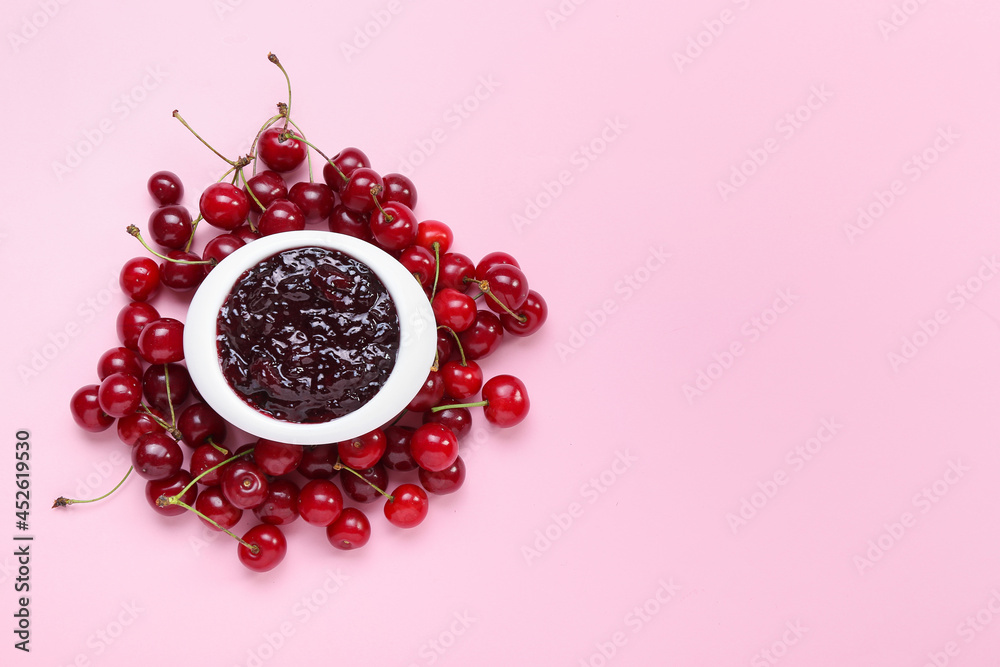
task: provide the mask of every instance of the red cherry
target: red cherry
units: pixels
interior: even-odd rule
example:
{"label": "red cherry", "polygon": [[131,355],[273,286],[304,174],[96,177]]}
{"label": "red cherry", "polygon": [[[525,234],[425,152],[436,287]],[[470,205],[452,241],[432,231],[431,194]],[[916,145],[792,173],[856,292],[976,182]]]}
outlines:
{"label": "red cherry", "polygon": [[416,485],[407,483],[396,488],[384,505],[384,513],[387,519],[394,525],[401,528],[412,528],[419,524],[426,518],[428,511],[428,501],[426,493],[423,489]]}
{"label": "red cherry", "polygon": [[93,384],[82,387],[73,394],[70,401],[70,410],[75,422],[83,429],[92,432],[100,432],[109,428],[116,420],[101,409],[98,398],[99,385]]}
{"label": "red cherry", "polygon": [[382,248],[390,250],[401,250],[412,244],[416,237],[417,221],[415,216],[409,208],[399,202],[388,202],[372,213],[370,225],[374,239]]}
{"label": "red cherry", "polygon": [[199,402],[190,405],[181,413],[177,421],[177,428],[181,433],[185,444],[194,448],[206,443],[220,445],[225,442],[228,429],[227,422],[205,403]]}
{"label": "red cherry", "polygon": [[482,390],[482,398],[488,404],[484,406],[485,417],[488,421],[500,427],[509,427],[517,424],[524,420],[530,407],[530,403],[524,382],[510,375],[499,375],[492,378],[485,383]]}
{"label": "red cherry", "polygon": [[[443,407],[445,408],[437,411],[425,411],[423,419],[424,423],[438,423],[451,429],[459,439],[463,438],[471,429],[472,425],[472,414],[468,407]],[[437,407],[448,406],[447,401]]]}
{"label": "red cherry", "polygon": [[453,233],[449,226],[442,222],[435,220],[427,220],[419,223],[417,231],[416,244],[434,252],[434,244],[438,243],[438,255],[442,256],[447,253],[453,242]]}
{"label": "red cherry", "polygon": [[[180,250],[172,250],[165,255],[173,261],[163,261],[160,265],[160,275],[162,284],[175,291],[186,291],[196,288],[208,273],[208,265],[203,263],[201,258],[196,254]],[[181,263],[175,260],[184,260]]]}
{"label": "red cherry", "polygon": [[127,261],[120,272],[119,283],[122,290],[129,298],[135,301],[146,301],[158,292],[160,285],[160,272],[157,263],[148,257],[138,257]]}
{"label": "red cherry", "polygon": [[481,280],[486,279],[486,272],[494,266],[501,265],[509,265],[519,269],[520,266],[516,259],[508,253],[496,251],[486,254],[475,267],[475,276],[477,280]]}
{"label": "red cherry", "polygon": [[533,334],[540,329],[547,319],[548,309],[546,302],[539,293],[533,290],[529,290],[527,297],[521,307],[515,310],[516,317],[507,313],[500,314],[500,318],[503,328],[508,332],[517,336],[525,336]]}
{"label": "red cherry", "polygon": [[297,467],[297,471],[308,479],[329,479],[335,472],[334,466],[336,462],[337,448],[333,445],[320,445],[304,447],[301,461]]}
{"label": "red cherry", "polygon": [[204,473],[199,479],[199,483],[206,486],[218,486],[221,480],[222,468],[215,467],[232,456],[228,451],[206,443],[197,447],[192,454],[190,463],[191,473],[194,477],[198,477]]}
{"label": "red cherry", "polygon": [[384,432],[380,429],[376,429],[351,440],[338,443],[338,453],[343,464],[357,470],[366,469],[375,465],[385,453],[387,441]]}
{"label": "red cherry", "polygon": [[490,267],[485,274],[485,279],[488,284],[490,293],[484,298],[488,307],[499,314],[507,313],[506,309],[515,310],[522,306],[527,297],[529,289],[526,278],[520,269],[511,265],[501,264]]}
{"label": "red cherry", "polygon": [[429,409],[438,404],[444,394],[444,386],[439,371],[431,370],[424,383],[416,395],[407,406],[407,410],[415,412],[421,412]]}
{"label": "red cherry", "polygon": [[192,217],[185,207],[178,205],[168,205],[157,209],[150,215],[147,226],[150,236],[157,244],[170,249],[179,249],[184,247],[190,239],[192,232]]}
{"label": "red cherry", "polygon": [[388,173],[383,176],[383,181],[386,192],[386,201],[393,201],[401,203],[411,209],[415,208],[417,200],[417,194],[415,186],[410,178],[404,175],[397,173]]}
{"label": "red cherry", "polygon": [[433,253],[425,248],[418,245],[410,245],[403,250],[398,259],[399,261],[409,272],[415,276],[420,284],[426,288],[430,288],[433,284],[435,273],[435,259]]}
{"label": "red cherry", "polygon": [[467,330],[474,323],[478,310],[475,300],[464,293],[449,287],[439,290],[432,300],[432,309],[434,313],[436,322],[440,325],[445,326],[457,333]]}
{"label": "red cherry", "polygon": [[343,499],[340,489],[330,480],[311,480],[304,485],[299,493],[298,504],[299,513],[303,520],[312,525],[324,527],[330,525],[340,514],[343,508]]}
{"label": "red cherry", "polygon": [[328,163],[324,165],[323,174],[324,180],[334,192],[340,193],[356,169],[361,168],[369,168],[371,164],[369,159],[360,149],[349,147],[344,149],[332,158],[332,162],[336,165],[336,169]]}
{"label": "red cherry", "polygon": [[369,541],[371,533],[371,525],[366,515],[357,508],[350,507],[344,509],[338,518],[326,528],[327,538],[331,545],[342,550],[350,550],[363,547]]}
{"label": "red cherry", "polygon": [[339,477],[343,493],[353,501],[361,503],[370,503],[384,496],[376,489],[385,489],[388,484],[388,474],[382,464],[376,464],[369,468],[357,470],[350,468],[342,468]]}
{"label": "red cherry", "polygon": [[165,433],[161,432],[153,432],[140,437],[132,449],[131,454],[132,465],[137,474],[147,480],[163,480],[173,476],[179,472],[183,463],[183,453],[177,441]]}
{"label": "red cherry", "polygon": [[363,212],[372,211],[375,207],[375,201],[372,195],[373,188],[377,193],[383,193],[376,196],[380,197],[384,195],[384,187],[382,178],[378,173],[368,167],[359,167],[353,171],[348,180],[340,191],[342,205],[351,211]]}
{"label": "red cherry", "polygon": [[458,439],[452,431],[440,423],[423,423],[413,434],[410,441],[411,454],[421,469],[432,471],[439,471],[450,467],[458,456],[459,448]]}
{"label": "red cherry", "polygon": [[102,382],[98,391],[98,401],[101,408],[108,416],[119,418],[134,413],[142,402],[142,385],[138,378],[131,374],[120,372],[107,376]]}
{"label": "red cherry", "polygon": [[[177,363],[155,364],[148,367],[142,377],[143,393],[146,399],[147,403],[167,415],[171,415],[171,405],[176,412],[187,399],[192,387],[190,376],[185,366]],[[167,381],[169,377],[169,396],[167,389]]]}
{"label": "red cherry", "polygon": [[147,182],[147,188],[151,196],[158,202],[160,206],[164,206],[179,203],[183,195],[183,186],[181,181],[175,173],[163,170],[156,172],[150,176]]}
{"label": "red cherry", "polygon": [[150,364],[162,364],[178,362],[184,358],[183,341],[183,323],[175,319],[169,318],[161,318],[148,323],[143,329],[139,337],[138,346],[140,355]]}
{"label": "red cherry", "polygon": [[458,334],[460,343],[465,353],[467,359],[477,360],[492,354],[499,346],[503,338],[503,328],[498,317],[488,310],[479,310],[472,326]]}
{"label": "red cherry", "polygon": [[464,365],[455,359],[446,363],[440,370],[446,396],[459,400],[466,400],[479,392],[483,384],[483,373],[480,367],[475,361],[467,360]]}
{"label": "red cherry", "polygon": [[242,540],[257,549],[256,553],[241,542],[238,546],[238,556],[241,563],[249,569],[256,572],[266,572],[276,567],[283,559],[287,552],[287,541],[283,533],[277,526],[266,524],[260,524],[247,531],[243,536]]}
{"label": "red cherry", "polygon": [[228,231],[235,229],[246,221],[250,209],[248,197],[243,191],[230,183],[218,182],[207,187],[202,194],[199,203],[201,213],[205,221],[211,225]]}
{"label": "red cherry", "polygon": [[238,523],[244,511],[232,505],[217,486],[203,488],[198,495],[194,505],[195,509],[214,521],[219,525],[217,526],[208,521],[202,520],[205,525],[216,531],[220,530],[219,526],[226,529],[231,529]]}
{"label": "red cherry", "polygon": [[141,332],[149,322],[159,319],[159,313],[154,307],[144,302],[133,302],[123,307],[117,318],[116,326],[119,339],[125,347],[133,351],[138,351],[138,342]]}
{"label": "red cherry", "polygon": [[381,460],[381,464],[387,469],[399,472],[406,472],[414,470],[418,467],[410,452],[410,439],[414,429],[397,426],[391,426],[383,430],[386,436],[386,451]]}
{"label": "red cherry", "polygon": [[331,215],[335,202],[333,191],[325,183],[309,182],[299,182],[292,186],[288,193],[288,199],[301,209],[307,223],[313,223],[327,218]]}
{"label": "red cherry", "polygon": [[164,427],[154,420],[152,416],[144,412],[138,411],[117,420],[117,432],[120,439],[123,443],[131,447],[137,442],[140,437],[148,433],[160,432],[164,432]]}
{"label": "red cherry", "polygon": [[285,182],[281,175],[274,171],[266,170],[258,173],[246,181],[243,190],[253,211],[260,213],[276,200],[288,198],[288,190]]}
{"label": "red cherry", "polygon": [[241,238],[234,233],[227,233],[216,236],[206,244],[202,257],[206,260],[214,260],[217,264],[241,247],[247,243]]}
{"label": "red cherry", "polygon": [[286,200],[276,200],[269,205],[258,222],[257,227],[262,235],[266,236],[287,231],[299,231],[305,229],[305,217],[300,209],[293,202]]}
{"label": "red cherry", "polygon": [[451,466],[439,471],[429,471],[422,468],[418,471],[418,478],[422,487],[430,493],[441,495],[449,494],[455,492],[463,485],[466,474],[466,467],[460,455]]}
{"label": "red cherry", "polygon": [[134,352],[124,347],[116,347],[105,352],[98,360],[97,371],[98,376],[102,381],[110,375],[116,373],[126,373],[141,378],[143,373],[142,363],[138,355]]}
{"label": "red cherry", "polygon": [[263,503],[253,510],[256,517],[263,523],[274,525],[286,525],[298,518],[298,504],[299,487],[293,482],[284,478],[271,480],[268,487],[268,493]]}
{"label": "red cherry", "polygon": [[[146,481],[145,494],[148,503],[154,511],[165,516],[176,516],[187,512],[185,508],[177,504],[165,504],[161,507],[156,503],[159,498],[170,498],[179,494],[193,479],[188,471],[182,469],[167,479]],[[189,506],[196,501],[197,485],[192,485],[179,499]]]}
{"label": "red cherry", "polygon": [[260,233],[251,229],[248,225],[241,225],[241,226],[232,231],[232,234],[240,239],[245,243],[249,243],[261,237]]}
{"label": "red cherry", "polygon": [[369,217],[366,213],[349,210],[340,203],[334,207],[328,221],[329,231],[351,236],[368,241],[373,240],[369,223]]}
{"label": "red cherry", "polygon": [[451,288],[463,293],[468,287],[468,283],[475,278],[475,266],[467,256],[459,253],[447,253],[441,259],[439,265],[439,288]]}
{"label": "red cherry", "polygon": [[286,172],[296,168],[306,159],[307,146],[299,140],[290,137],[284,138],[285,129],[273,126],[263,132],[258,139],[257,148],[257,153],[262,162],[272,170],[278,172]]}
{"label": "red cherry", "polygon": [[266,497],[268,490],[268,483],[262,471],[253,463],[244,459],[238,459],[223,466],[220,478],[220,486],[229,501],[241,509],[251,509],[261,504]]}
{"label": "red cherry", "polygon": [[296,469],[303,459],[304,447],[297,445],[287,444],[261,438],[256,444],[253,455],[256,463],[265,473],[275,476],[285,475]]}

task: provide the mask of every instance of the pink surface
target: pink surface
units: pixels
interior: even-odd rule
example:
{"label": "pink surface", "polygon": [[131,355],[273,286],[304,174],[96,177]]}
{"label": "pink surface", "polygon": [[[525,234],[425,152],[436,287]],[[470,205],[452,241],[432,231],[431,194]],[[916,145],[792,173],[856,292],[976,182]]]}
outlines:
{"label": "pink surface", "polygon": [[[5,4],[2,86],[8,114],[0,246],[5,305],[2,497],[0,603],[6,622],[2,664],[74,665],[197,664],[244,665],[625,665],[994,666],[1000,664],[1000,455],[998,447],[999,282],[997,4],[986,0],[797,2],[372,2],[275,6],[231,0],[161,4],[14,0]],[[127,452],[112,433],[91,437],[74,426],[65,407],[75,388],[94,381],[96,357],[115,344],[118,267],[141,251],[122,229],[150,214],[145,178],[162,168],[184,177],[189,207],[222,165],[169,116],[175,108],[224,151],[236,155],[286,92],[280,75],[264,58],[278,52],[295,83],[293,115],[312,139],[332,151],[359,145],[381,171],[410,170],[420,192],[417,214],[451,224],[461,251],[475,258],[497,248],[514,253],[552,309],[545,329],[483,361],[488,376],[508,371],[527,382],[534,406],[527,422],[506,432],[480,425],[463,445],[470,475],[460,494],[433,499],[429,520],[411,532],[392,529],[375,510],[372,543],[356,553],[334,553],[318,530],[300,522],[289,529],[290,552],[279,570],[257,576],[240,566],[228,538],[214,539],[192,518],[162,519],[147,508],[138,479],[101,505],[49,510],[55,496],[102,492],[127,468]],[[31,430],[31,654],[15,651],[14,442],[18,428]]]}

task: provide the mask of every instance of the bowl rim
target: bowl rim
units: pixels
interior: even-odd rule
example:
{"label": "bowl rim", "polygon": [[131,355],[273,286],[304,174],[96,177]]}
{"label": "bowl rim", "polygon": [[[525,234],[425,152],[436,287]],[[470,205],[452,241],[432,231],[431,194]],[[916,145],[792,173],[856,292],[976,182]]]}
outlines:
{"label": "bowl rim", "polygon": [[[183,338],[186,365],[191,379],[204,401],[229,424],[254,436],[289,444],[302,445],[330,444],[360,436],[389,422],[401,412],[421,388],[433,363],[437,338],[435,318],[429,301],[418,281],[393,257],[373,244],[347,235],[322,230],[304,230],[279,233],[257,239],[241,247],[214,266],[196,291],[189,305]],[[220,310],[243,272],[282,251],[305,247],[318,247],[340,251],[367,265],[383,283],[396,307],[400,330],[400,343],[396,361],[384,385],[370,401],[357,410],[327,422],[306,424],[282,421],[259,411],[245,402],[228,383],[222,372],[217,345],[217,319]]]}

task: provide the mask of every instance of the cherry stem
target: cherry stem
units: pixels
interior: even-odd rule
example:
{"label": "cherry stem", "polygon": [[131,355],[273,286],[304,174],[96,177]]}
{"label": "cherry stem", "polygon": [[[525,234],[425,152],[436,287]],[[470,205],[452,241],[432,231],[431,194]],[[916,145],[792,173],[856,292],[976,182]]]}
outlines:
{"label": "cherry stem", "polygon": [[220,153],[206,141],[183,119],[178,110],[174,110],[172,115],[177,119],[198,139],[216,155],[229,164],[235,166],[235,162],[227,158]]}
{"label": "cherry stem", "polygon": [[97,502],[113,494],[125,481],[134,469],[130,466],[124,477],[108,492],[96,498],[83,500],[75,499],[70,499],[63,497],[56,498],[52,508],[68,506],[72,504],[87,503]]}
{"label": "cherry stem", "polygon": [[134,225],[130,225],[125,229],[128,233],[138,239],[145,249],[155,256],[167,261],[182,264],[206,264],[215,265],[216,261],[212,259],[206,260],[187,260],[171,258],[164,255],[152,249],[142,237],[139,228]]}
{"label": "cherry stem", "polygon": [[228,454],[229,452],[228,450],[215,443],[211,437],[206,438],[206,443],[211,445],[214,448],[221,453]]}
{"label": "cherry stem", "polygon": [[170,384],[168,364],[164,363],[164,373],[165,389],[167,398],[168,406],[170,410],[171,423],[176,426],[176,417],[170,390]]}
{"label": "cherry stem", "polygon": [[376,486],[357,471],[349,467],[342,464],[339,459],[334,466],[334,470],[347,470],[365,482],[379,493],[390,500],[394,500],[393,496]]}
{"label": "cherry stem", "polygon": [[391,223],[394,219],[393,216],[385,211],[377,199],[377,195],[381,193],[383,189],[382,186],[377,185],[373,185],[370,191],[373,201],[375,205],[385,218],[387,222]]}
{"label": "cherry stem", "polygon": [[[256,155],[256,149],[259,139],[263,132],[280,119],[284,117],[284,113],[282,112],[267,120],[260,129],[255,137],[254,141],[252,142],[250,154]],[[253,175],[256,175],[256,159],[254,159]],[[280,104],[278,109],[281,109]]]}
{"label": "cherry stem", "polygon": [[448,409],[460,408],[484,407],[490,404],[488,401],[484,400],[483,401],[460,404],[452,404],[435,406],[430,409],[431,412],[437,412]]}
{"label": "cherry stem", "polygon": [[156,423],[162,427],[176,440],[181,440],[182,436],[176,426],[169,424],[154,413],[151,410],[146,404],[141,405],[141,410],[152,418]]}
{"label": "cherry stem", "polygon": [[454,339],[460,353],[461,363],[463,367],[467,367],[467,362],[466,357],[464,353],[464,349],[460,341],[458,334],[454,330],[449,327],[445,325],[440,325],[436,328],[440,329],[444,329],[449,332]]}
{"label": "cherry stem", "polygon": [[465,278],[465,283],[475,282],[482,292],[499,304],[503,310],[523,324],[527,321],[527,316],[517,314],[500,300],[491,290],[488,281],[484,279],[480,280]]}
{"label": "cherry stem", "polygon": [[200,473],[197,477],[193,478],[183,489],[174,496],[167,499],[167,504],[178,504],[183,495],[202,478],[209,473],[235,460],[248,455],[253,452],[252,448],[233,456]]}
{"label": "cherry stem", "polygon": [[168,502],[173,499],[167,499],[164,495],[157,499],[157,505],[163,507],[162,501],[180,506],[187,510],[192,512],[201,518],[232,537],[255,554],[259,553],[260,549],[257,545],[252,545],[241,538],[231,531],[227,529],[195,508],[181,501]]}
{"label": "cherry stem", "polygon": [[408,412],[408,409],[403,409],[399,415],[389,424],[389,427],[394,426],[402,420]]}
{"label": "cherry stem", "polygon": [[288,91],[288,101],[285,110],[285,121],[283,129],[287,129],[289,121],[292,98],[292,94],[290,78],[287,72],[280,62],[277,56],[270,52],[267,57],[269,61],[277,66],[285,77]]}
{"label": "cherry stem", "polygon": [[[307,150],[307,161],[309,177],[310,183],[314,182],[312,165],[311,158],[311,153]],[[304,136],[304,134],[296,123],[289,118],[287,118],[288,122],[294,127],[298,134]]]}
{"label": "cherry stem", "polygon": [[440,243],[436,241],[432,243],[433,251],[434,249],[435,263],[435,272],[434,281],[431,294],[432,301],[436,294],[439,278],[440,270],[439,266],[440,262]]}
{"label": "cherry stem", "polygon": [[293,138],[303,143],[318,153],[338,174],[346,183],[349,179],[337,165],[321,150],[302,136],[296,134],[291,132],[285,132],[282,136],[286,138]]}
{"label": "cherry stem", "polygon": [[192,222],[192,226],[191,233],[188,240],[187,244],[185,246],[185,252],[189,252],[194,240],[195,232],[198,226],[199,222],[203,220],[203,216],[200,212],[196,219]]}

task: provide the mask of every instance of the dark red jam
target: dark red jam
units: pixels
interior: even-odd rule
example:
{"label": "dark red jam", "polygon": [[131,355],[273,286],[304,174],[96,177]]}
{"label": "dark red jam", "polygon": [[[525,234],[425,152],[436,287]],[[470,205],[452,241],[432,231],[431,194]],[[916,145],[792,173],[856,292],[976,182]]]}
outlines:
{"label": "dark red jam", "polygon": [[280,252],[243,273],[223,305],[218,316],[217,345],[223,374],[232,388],[252,407],[277,419],[297,423],[324,423],[359,409],[374,397],[388,378],[397,357],[400,336],[397,310],[384,285],[367,265],[339,251],[316,247],[305,247]]}

